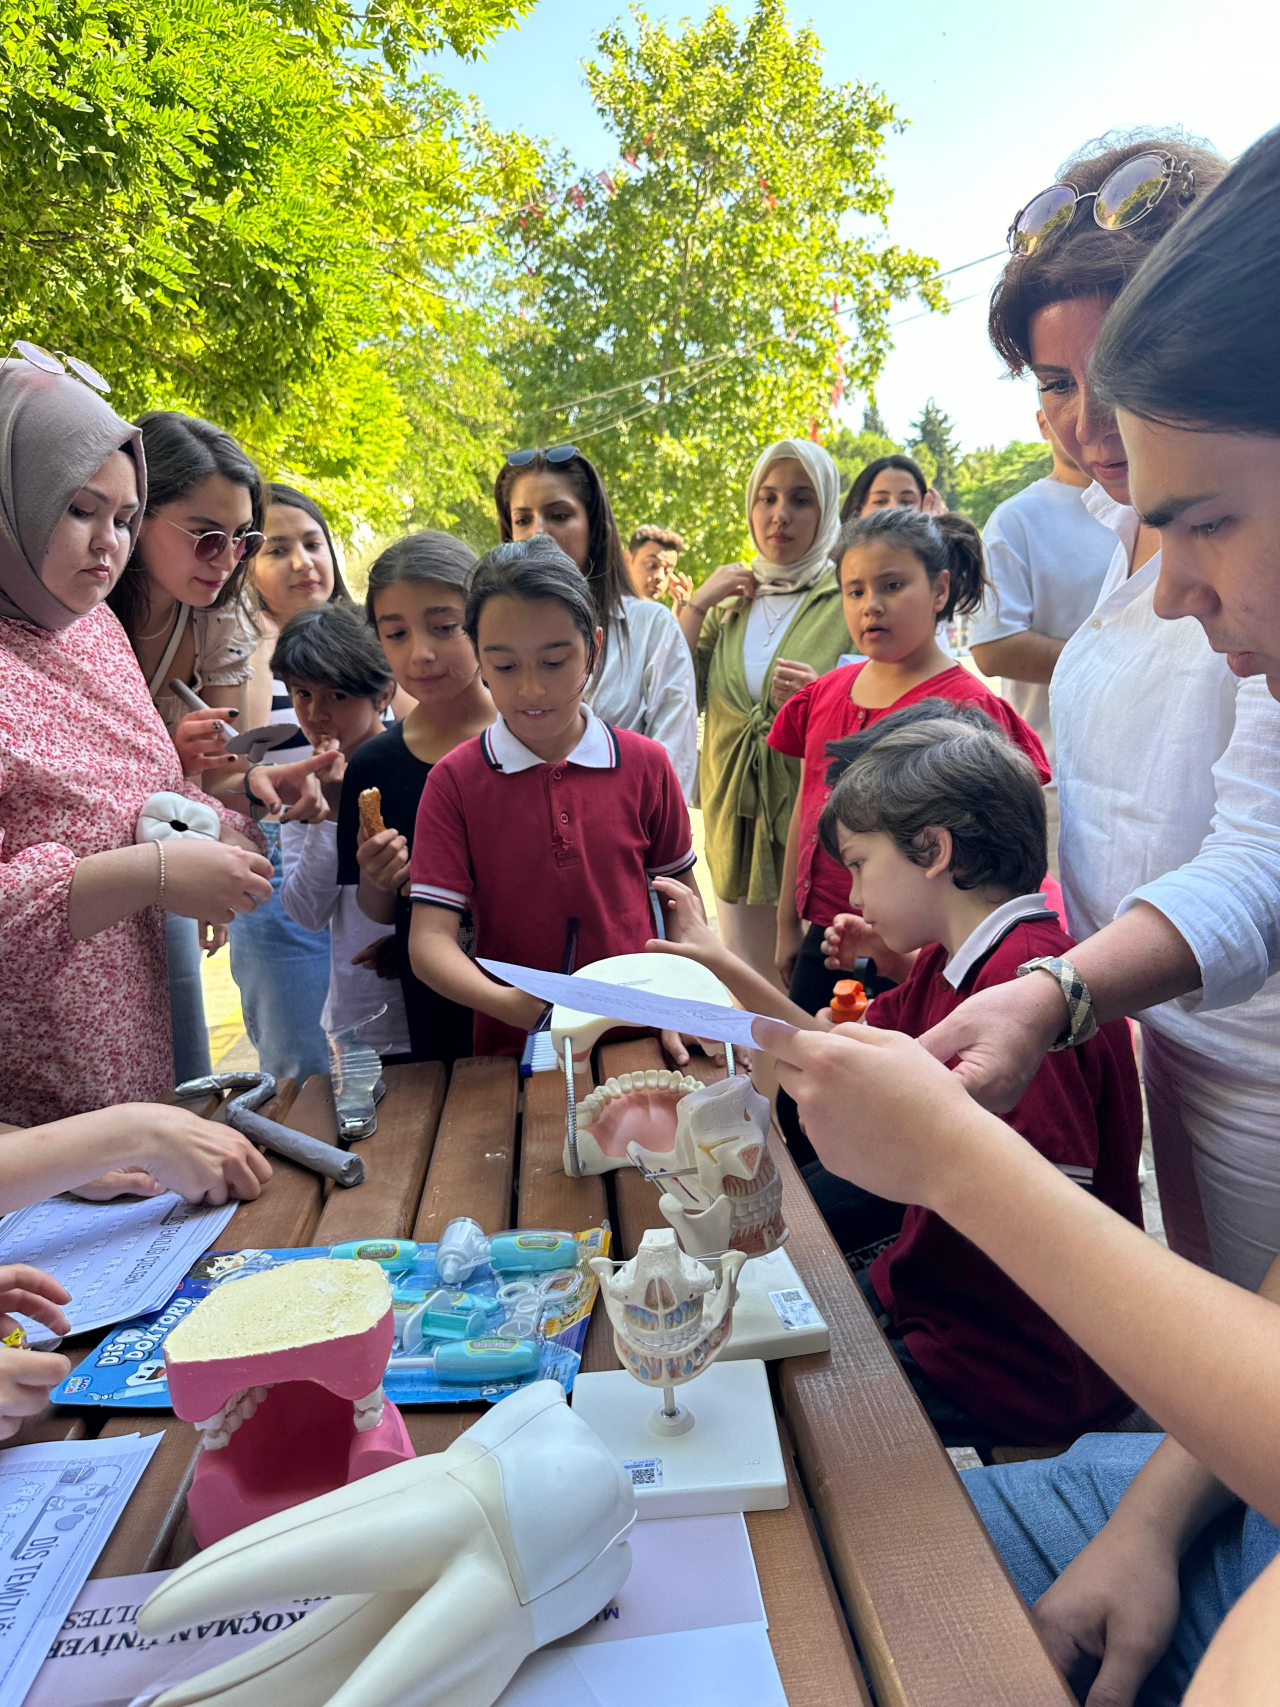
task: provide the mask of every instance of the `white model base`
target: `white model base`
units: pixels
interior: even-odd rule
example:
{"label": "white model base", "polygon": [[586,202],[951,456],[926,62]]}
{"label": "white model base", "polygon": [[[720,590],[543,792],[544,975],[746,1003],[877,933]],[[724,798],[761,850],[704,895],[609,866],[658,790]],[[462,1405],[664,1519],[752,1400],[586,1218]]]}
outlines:
{"label": "white model base", "polygon": [[732,1336],[719,1353],[718,1362],[752,1359],[770,1360],[830,1350],[830,1332],[784,1248],[747,1260],[738,1274],[738,1297],[734,1306]]}
{"label": "white model base", "polygon": [[754,1360],[726,1364],[719,1362],[674,1390],[679,1407],[693,1414],[694,1425],[679,1435],[656,1432],[650,1421],[662,1408],[662,1390],[644,1387],[625,1371],[577,1374],[572,1395],[572,1409],[602,1439],[631,1475],[640,1519],[784,1508],[788,1503],[786,1476],[764,1363]]}

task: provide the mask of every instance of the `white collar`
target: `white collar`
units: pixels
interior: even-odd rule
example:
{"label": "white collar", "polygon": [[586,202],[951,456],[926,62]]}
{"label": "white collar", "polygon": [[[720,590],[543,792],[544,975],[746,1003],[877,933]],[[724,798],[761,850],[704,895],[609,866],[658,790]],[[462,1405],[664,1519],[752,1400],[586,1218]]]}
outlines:
{"label": "white collar", "polygon": [[1016,897],[999,906],[975,928],[945,964],[942,975],[953,988],[958,989],[976,963],[995,947],[1015,924],[1030,919],[1057,918],[1056,912],[1048,906],[1044,891],[1035,894]]}
{"label": "white collar", "polygon": [[[546,762],[521,742],[500,717],[480,736],[483,756],[492,768],[508,774],[515,774]],[[578,744],[562,763],[571,763],[587,768],[608,769],[617,768],[619,761],[619,748],[613,732],[585,703],[582,708],[587,718],[587,726]]]}
{"label": "white collar", "polygon": [[1135,508],[1123,504],[1112,498],[1098,482],[1094,481],[1082,494],[1082,503],[1092,516],[1120,538],[1126,546],[1131,558],[1136,545],[1139,529],[1139,517]]}

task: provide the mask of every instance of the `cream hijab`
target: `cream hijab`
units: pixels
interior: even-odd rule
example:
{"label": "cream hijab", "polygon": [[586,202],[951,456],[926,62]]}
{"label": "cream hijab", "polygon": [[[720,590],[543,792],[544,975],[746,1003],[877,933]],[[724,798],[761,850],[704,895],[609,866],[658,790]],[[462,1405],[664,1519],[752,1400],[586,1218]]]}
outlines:
{"label": "cream hijab", "polygon": [[[773,443],[763,451],[753,468],[748,484],[746,500],[748,526],[758,553],[750,566],[759,591],[765,593],[794,593],[809,589],[831,569],[831,554],[840,530],[839,505],[839,473],[830,455],[819,445],[810,440],[791,438]],[[758,490],[769,468],[782,459],[795,459],[802,464],[816,492],[820,507],[819,522],[812,545],[802,557],[790,565],[776,565],[761,555],[752,528],[751,516]]]}
{"label": "cream hijab", "polygon": [[83,614],[69,608],[44,585],[39,574],[50,539],[72,496],[116,448],[131,453],[136,466],[140,506],[129,529],[135,544],[146,499],[145,463],[139,429],[119,417],[96,391],[69,375],[50,375],[21,360],[0,361],[0,617],[23,621],[54,632],[68,627]]}

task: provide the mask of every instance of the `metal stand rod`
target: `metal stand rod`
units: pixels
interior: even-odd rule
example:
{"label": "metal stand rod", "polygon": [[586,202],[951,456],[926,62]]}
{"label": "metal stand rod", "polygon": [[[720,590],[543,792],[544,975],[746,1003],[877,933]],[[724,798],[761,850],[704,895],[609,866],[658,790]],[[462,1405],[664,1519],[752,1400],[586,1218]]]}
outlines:
{"label": "metal stand rod", "polygon": [[678,1413],[678,1407],[676,1401],[674,1386],[663,1386],[663,1415],[673,1419]]}

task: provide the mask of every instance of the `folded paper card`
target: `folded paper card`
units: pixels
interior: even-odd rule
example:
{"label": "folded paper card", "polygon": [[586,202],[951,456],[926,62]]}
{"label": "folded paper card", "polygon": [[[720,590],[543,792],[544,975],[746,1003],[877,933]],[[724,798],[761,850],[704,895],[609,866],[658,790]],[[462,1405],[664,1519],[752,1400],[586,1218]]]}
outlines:
{"label": "folded paper card", "polygon": [[531,995],[583,1013],[596,1014],[630,1026],[660,1030],[667,1029],[744,1048],[759,1047],[751,1028],[760,1015],[707,1002],[672,998],[638,984],[611,984],[576,976],[562,975],[479,957],[478,964],[496,978]]}

